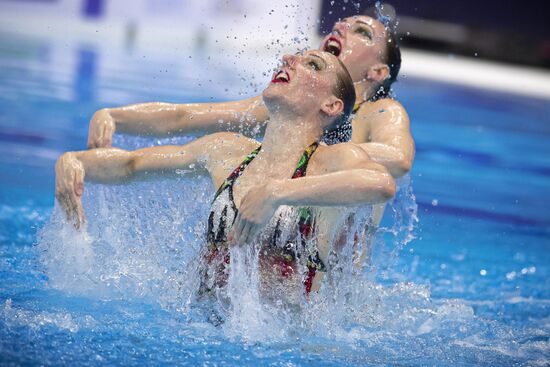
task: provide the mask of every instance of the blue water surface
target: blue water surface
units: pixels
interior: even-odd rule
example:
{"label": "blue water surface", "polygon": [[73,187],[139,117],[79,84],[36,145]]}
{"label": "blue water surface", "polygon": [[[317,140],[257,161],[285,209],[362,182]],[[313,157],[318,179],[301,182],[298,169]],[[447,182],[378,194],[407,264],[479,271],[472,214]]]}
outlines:
{"label": "blue water surface", "polygon": [[[55,235],[50,218],[54,202],[54,163],[63,151],[85,149],[89,117],[101,107],[156,100],[172,102],[217,101],[251,96],[267,77],[245,80],[233,71],[239,67],[199,52],[176,59],[145,51],[128,50],[117,53],[84,44],[70,44],[3,34],[0,41],[0,365],[140,365],[144,364],[219,365],[549,365],[550,356],[550,211],[550,101],[403,77],[396,87],[397,95],[409,113],[418,152],[410,178],[419,211],[413,239],[403,247],[387,239],[374,263],[374,282],[363,285],[361,297],[369,310],[355,315],[354,320],[328,319],[316,331],[286,324],[284,337],[259,337],[226,327],[218,327],[203,318],[199,310],[187,307],[170,280],[180,269],[175,259],[185,261],[187,255],[178,247],[187,241],[186,233],[140,257],[130,255],[126,268],[127,281],[109,278],[108,268],[89,274],[89,285],[63,265],[48,264],[48,258],[59,256],[41,243],[38,233],[49,228],[48,236]],[[87,197],[91,210],[90,225],[101,220],[102,206],[108,207],[110,195],[126,192],[119,187],[103,193],[102,187],[92,187]],[[153,185],[130,188],[127,201],[142,200],[144,206],[158,208],[152,216],[160,227],[165,225],[162,212],[172,205],[143,200]],[[158,144],[164,141],[118,137],[117,143],[129,146]],[[388,230],[402,209],[397,202],[386,214],[382,225]],[[167,193],[175,183],[165,181],[153,190]],[[181,192],[178,203],[191,202],[191,193]],[[146,258],[166,259],[166,264],[141,262]],[[278,333],[274,328],[263,331],[264,336]],[[109,255],[108,240],[101,251]],[[95,197],[105,197],[104,202],[94,203]],[[204,204],[211,189],[204,189]],[[195,213],[195,220],[200,227],[200,213]],[[104,268],[115,265],[106,258]],[[121,225],[120,232],[134,233]]]}

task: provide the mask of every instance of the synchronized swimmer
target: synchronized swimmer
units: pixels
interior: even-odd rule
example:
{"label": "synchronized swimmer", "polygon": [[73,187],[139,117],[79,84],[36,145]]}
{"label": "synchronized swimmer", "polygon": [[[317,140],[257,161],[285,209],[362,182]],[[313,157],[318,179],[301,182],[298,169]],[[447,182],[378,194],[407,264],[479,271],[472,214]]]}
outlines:
{"label": "synchronized swimmer", "polygon": [[[411,169],[415,151],[414,142],[411,135],[408,115],[402,105],[390,96],[391,86],[397,78],[401,63],[400,50],[395,36],[391,29],[372,17],[366,16],[355,16],[336,23],[331,34],[327,35],[323,41],[321,50],[332,53],[340,59],[352,77],[357,97],[353,112],[351,141],[363,149],[372,160],[385,166],[395,178],[401,177]],[[117,108],[108,108],[97,111],[90,121],[88,143],[88,148],[111,147],[114,132],[152,136],[167,136],[210,133],[224,131],[237,131],[245,134],[257,131],[263,132],[269,122],[269,113],[260,96],[240,101],[217,103],[190,104],[146,103]]]}
{"label": "synchronized swimmer", "polygon": [[[317,247],[303,246],[311,232],[307,227],[313,223],[307,219],[317,215],[311,211],[334,207],[354,207],[358,205],[383,203],[394,195],[395,185],[392,176],[384,166],[370,159],[363,149],[352,143],[344,143],[331,145],[320,144],[324,137],[349,129],[349,117],[354,107],[355,91],[352,80],[344,65],[332,54],[320,51],[311,51],[301,55],[285,56],[282,68],[276,71],[270,84],[263,92],[263,100],[270,117],[262,144],[236,133],[217,133],[205,136],[183,146],[161,146],[129,151],[113,148],[104,148],[66,153],[60,157],[56,165],[56,196],[69,218],[79,225],[84,221],[84,212],[81,200],[85,180],[107,183],[120,183],[154,175],[166,175],[183,168],[190,174],[207,174],[218,189],[209,219],[208,240],[209,255],[207,261],[215,271],[209,273],[213,279],[206,280],[205,284],[222,285],[227,275],[227,249],[229,244],[245,244],[257,239],[265,249],[262,263],[270,280],[274,277],[290,286],[304,286],[306,291],[316,289],[326,263],[329,249],[327,243],[319,243]],[[280,223],[278,210],[283,206],[302,207],[310,214],[301,209],[294,223]],[[276,239],[279,225],[289,225],[295,229],[295,239]],[[316,235],[321,237],[332,229],[339,217],[315,228]],[[306,269],[305,274],[298,269]]]}
{"label": "synchronized swimmer", "polygon": [[[276,272],[283,281],[301,279],[306,291],[318,288],[333,237],[328,236],[330,229],[342,221],[342,214],[327,208],[372,204],[375,208],[374,225],[380,220],[384,204],[395,192],[394,178],[399,178],[410,170],[414,156],[414,143],[410,133],[409,120],[404,108],[391,95],[391,85],[396,80],[401,61],[400,51],[394,34],[378,20],[367,16],[355,16],[336,23],[331,33],[324,39],[321,50],[283,58],[283,65],[261,96],[234,102],[195,104],[148,103],[98,110],[90,121],[88,147],[104,149],[67,153],[60,158],[57,165],[56,196],[68,215],[78,227],[85,220],[81,199],[85,179],[103,182],[125,181],[154,173],[167,174],[178,168],[196,165],[195,174],[208,173],[217,189],[208,221],[208,246],[206,261],[213,268],[207,288],[225,282],[228,259],[227,244],[246,243],[259,238],[268,251],[262,259],[266,269],[278,263]],[[211,133],[185,146],[157,147],[130,152],[110,148],[114,132],[161,136]],[[280,208],[287,205],[300,207],[296,220],[281,224]],[[265,133],[262,145],[239,134],[220,132],[224,130]],[[276,238],[282,224],[292,228],[298,240]],[[297,255],[302,250],[305,263],[306,274],[298,274]],[[305,245],[314,230],[317,240],[314,247]],[[324,212],[325,220],[314,224],[312,218]]]}

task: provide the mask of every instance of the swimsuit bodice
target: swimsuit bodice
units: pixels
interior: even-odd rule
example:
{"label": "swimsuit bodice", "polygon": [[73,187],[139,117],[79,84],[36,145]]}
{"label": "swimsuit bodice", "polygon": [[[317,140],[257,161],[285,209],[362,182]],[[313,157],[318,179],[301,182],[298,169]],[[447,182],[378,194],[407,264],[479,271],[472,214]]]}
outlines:
{"label": "swimsuit bodice", "polygon": [[[321,260],[316,246],[312,246],[310,239],[314,233],[312,209],[306,207],[298,209],[295,216],[289,215],[289,207],[280,207],[266,227],[270,228],[269,245],[280,247],[283,258],[287,259],[289,263],[295,261],[295,254],[303,253],[307,254],[307,261],[308,275],[304,281],[307,293],[311,288],[311,283],[316,270],[325,271],[325,266]],[[211,209],[208,220],[207,240],[210,251],[218,252],[220,248],[226,247],[227,239],[238,213],[238,209],[234,202],[233,187],[235,182],[242,174],[244,170],[257,155],[262,147],[260,146],[247,155],[241,164],[229,175],[218,189],[212,202]],[[299,160],[291,178],[295,179],[305,176],[310,158],[317,148],[319,144],[315,142],[306,149]],[[283,239],[284,243],[281,245],[281,233],[288,233],[290,227],[298,229],[299,235],[299,243],[302,248],[296,249],[294,242]],[[289,223],[288,217],[295,218],[294,223]]]}

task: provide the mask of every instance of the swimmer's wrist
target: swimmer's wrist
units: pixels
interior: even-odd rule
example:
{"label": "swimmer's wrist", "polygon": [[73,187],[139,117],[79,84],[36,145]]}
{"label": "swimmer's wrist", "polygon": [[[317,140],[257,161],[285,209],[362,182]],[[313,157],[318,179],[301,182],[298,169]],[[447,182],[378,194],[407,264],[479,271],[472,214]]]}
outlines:
{"label": "swimmer's wrist", "polygon": [[285,205],[285,204],[288,199],[286,194],[285,185],[286,180],[273,180],[270,184],[270,194],[271,200],[274,206],[277,207],[281,205]]}

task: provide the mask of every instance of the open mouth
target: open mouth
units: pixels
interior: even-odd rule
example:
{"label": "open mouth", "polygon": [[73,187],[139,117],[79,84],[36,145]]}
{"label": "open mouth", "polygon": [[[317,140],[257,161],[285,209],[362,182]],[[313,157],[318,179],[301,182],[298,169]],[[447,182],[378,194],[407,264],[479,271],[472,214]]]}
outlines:
{"label": "open mouth", "polygon": [[342,50],[342,45],[340,41],[336,38],[335,37],[332,37],[328,38],[324,45],[323,50],[332,54],[338,57],[340,54]]}
{"label": "open mouth", "polygon": [[274,83],[289,83],[290,81],[290,77],[289,75],[286,71],[282,70],[281,70],[276,73],[271,82]]}

